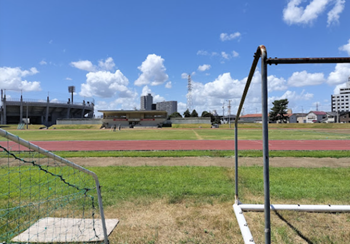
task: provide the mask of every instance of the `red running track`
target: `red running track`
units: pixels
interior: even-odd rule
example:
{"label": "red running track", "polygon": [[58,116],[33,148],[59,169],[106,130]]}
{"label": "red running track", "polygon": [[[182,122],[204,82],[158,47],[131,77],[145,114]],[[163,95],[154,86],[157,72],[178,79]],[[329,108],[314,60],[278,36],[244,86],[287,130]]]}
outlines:
{"label": "red running track", "polygon": [[[151,140],[146,141],[34,141],[31,143],[50,151],[86,151],[129,150],[234,150],[234,141],[230,140],[169,140],[165,141]],[[350,140],[269,140],[269,150],[350,150]],[[238,140],[238,150],[262,150],[262,140]],[[10,142],[9,146],[14,150],[18,150],[14,142]],[[7,142],[1,140],[0,145],[7,147]]]}

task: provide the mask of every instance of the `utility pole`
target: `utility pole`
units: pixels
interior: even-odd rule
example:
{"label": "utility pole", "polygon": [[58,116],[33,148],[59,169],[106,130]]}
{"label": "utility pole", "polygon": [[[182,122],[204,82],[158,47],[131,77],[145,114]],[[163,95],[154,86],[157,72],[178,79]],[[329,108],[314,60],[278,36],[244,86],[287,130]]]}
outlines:
{"label": "utility pole", "polygon": [[225,109],[224,104],[225,106],[225,102],[224,101],[222,106],[223,112],[223,120],[224,122],[224,117]]}
{"label": "utility pole", "polygon": [[228,100],[228,116],[229,124],[229,128],[231,128],[230,113],[231,115],[231,100]]}

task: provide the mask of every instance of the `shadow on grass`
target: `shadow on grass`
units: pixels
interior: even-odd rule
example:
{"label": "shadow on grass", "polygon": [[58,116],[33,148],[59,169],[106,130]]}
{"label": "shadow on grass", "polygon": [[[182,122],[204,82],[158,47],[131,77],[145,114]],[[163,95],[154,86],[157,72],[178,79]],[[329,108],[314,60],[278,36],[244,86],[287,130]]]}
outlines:
{"label": "shadow on grass", "polygon": [[285,219],[284,217],[275,210],[274,209],[275,214],[283,221],[294,231],[298,234],[298,236],[302,238],[304,240],[309,244],[313,244],[313,242],[306,237],[306,236],[302,234],[300,230],[299,230]]}

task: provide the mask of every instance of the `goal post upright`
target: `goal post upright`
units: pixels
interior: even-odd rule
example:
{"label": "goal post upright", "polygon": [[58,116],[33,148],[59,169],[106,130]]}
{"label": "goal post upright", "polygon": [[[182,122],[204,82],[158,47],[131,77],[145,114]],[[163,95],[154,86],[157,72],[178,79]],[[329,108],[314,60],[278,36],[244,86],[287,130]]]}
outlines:
{"label": "goal post upright", "polygon": [[[254,55],[254,58],[241,99],[237,112],[235,123],[235,202],[233,206],[236,217],[245,243],[254,243],[253,239],[247,224],[243,215],[243,211],[264,211],[265,215],[265,243],[270,244],[271,242],[270,210],[274,211],[279,210],[289,210],[315,212],[350,212],[350,205],[285,205],[281,204],[277,205],[272,205],[270,202],[270,186],[269,171],[268,122],[268,96],[267,65],[288,64],[325,63],[350,63],[350,58],[346,57],[324,58],[267,58],[266,46],[260,45]],[[260,58],[261,58],[261,80],[262,112],[263,146],[263,158],[264,162],[263,166],[264,184],[264,205],[254,204],[243,204],[239,201],[238,190],[238,122],[249,87],[255,72],[256,67]]]}

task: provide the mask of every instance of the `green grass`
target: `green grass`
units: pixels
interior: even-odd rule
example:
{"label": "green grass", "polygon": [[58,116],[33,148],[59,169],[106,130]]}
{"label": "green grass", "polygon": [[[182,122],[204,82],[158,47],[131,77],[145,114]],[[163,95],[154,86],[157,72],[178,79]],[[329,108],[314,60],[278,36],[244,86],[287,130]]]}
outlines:
{"label": "green grass", "polygon": [[232,180],[226,174],[227,169],[216,167],[168,167],[164,166],[158,167],[150,167],[146,166],[140,167],[135,167],[112,166],[108,167],[90,167],[89,169],[97,174],[101,183],[104,200],[104,204],[109,205],[113,205],[121,201],[127,201],[139,199],[146,199],[165,198],[169,199],[169,203],[173,203],[178,202],[186,198],[198,199],[200,201],[205,201],[210,198],[220,199],[226,201],[233,198],[233,193]]}
{"label": "green grass", "polygon": [[[200,167],[188,166],[184,167],[176,166],[159,166],[155,167],[145,166],[136,167],[116,166],[111,166],[107,167],[88,167],[88,169],[94,172],[98,175],[102,189],[104,204],[107,206],[114,205],[122,201],[132,201],[138,199],[155,200],[153,199],[164,198],[169,199],[169,203],[173,203],[187,199],[191,199],[197,201],[208,201],[208,199],[223,201],[229,201],[234,199],[234,169],[230,168],[216,167]],[[348,184],[350,177],[350,168],[270,168],[270,179],[271,199],[276,202],[290,200],[293,202],[297,201],[326,203],[333,202],[338,202],[349,203],[350,184]],[[256,166],[254,167],[240,167],[239,174],[240,194],[244,198],[247,193],[257,196],[263,196],[263,168]],[[43,179],[43,173],[32,175],[31,183],[38,182]],[[22,194],[20,199],[25,200],[26,194]],[[69,188],[66,184],[60,187]],[[72,177],[71,183],[75,183]],[[1,189],[2,193],[7,189]],[[35,190],[31,194],[36,195]],[[14,170],[14,174],[19,173]]]}
{"label": "green grass", "polygon": [[[234,151],[230,150],[189,150],[187,151],[59,151],[53,152],[57,155],[64,158],[85,157],[234,157]],[[327,157],[334,158],[345,158],[350,157],[350,151],[345,150],[343,151],[335,151],[270,151],[269,154],[270,157],[302,157],[323,158]],[[261,150],[241,150],[237,153],[239,157],[262,157],[263,155]],[[22,152],[21,157],[26,157],[26,152]],[[36,157],[45,157],[40,154]]]}
{"label": "green grass", "polygon": [[[341,202],[349,204],[349,199],[350,185],[347,183],[350,178],[350,168],[270,168],[270,189],[271,201],[280,202],[286,202],[286,200],[291,200],[292,202],[309,203],[327,204],[337,202]],[[249,192],[255,196],[263,196],[264,192],[263,175],[263,167],[240,167],[239,174],[239,182],[241,185],[241,191],[244,197],[245,191]]]}
{"label": "green grass", "polygon": [[[50,130],[8,130],[9,132],[18,136],[26,140],[35,141],[56,141],[69,140],[73,141],[80,140],[196,140],[200,139],[207,140],[234,140],[234,129],[190,129],[192,128],[182,129],[162,128],[164,129],[125,129],[120,131],[114,132],[110,130],[83,129],[75,130],[68,129]],[[302,129],[298,128],[294,129],[286,128],[271,128],[269,131],[269,139],[274,140],[350,140],[350,129],[318,129],[308,128]],[[261,128],[243,128],[238,131],[238,140],[262,140],[262,132]],[[4,138],[0,138],[0,140],[5,140]]]}
{"label": "green grass", "polygon": [[211,124],[172,124],[172,128],[177,129],[175,128],[180,128],[184,129],[185,128],[191,128],[195,129],[200,128],[211,128]]}
{"label": "green grass", "polygon": [[[89,169],[97,173],[101,182],[104,199],[107,205],[112,205],[120,201],[127,201],[138,198],[168,198],[170,202],[183,200],[187,198],[199,201],[206,201],[210,198],[225,201],[230,199],[234,200],[234,170],[232,169],[217,167],[168,167],[164,166],[156,167],[150,167],[146,166],[138,167],[111,166],[109,167],[90,167]],[[309,202],[328,203],[340,202],[349,204],[349,200],[350,184],[348,184],[350,177],[350,168],[270,168],[270,177],[271,201],[282,201],[289,200],[295,202],[299,201],[305,203]],[[263,167],[241,167],[239,173],[239,179],[241,190],[244,199],[245,192],[263,196]]]}
{"label": "green grass", "polygon": [[[74,157],[234,157],[234,151],[226,150],[190,150],[188,151],[58,151],[54,153],[60,156],[65,158]],[[323,157],[339,158],[350,157],[350,151],[270,151],[269,153],[270,157],[304,157],[325,158]],[[262,151],[258,150],[240,150],[238,154],[239,157],[262,157]]]}

